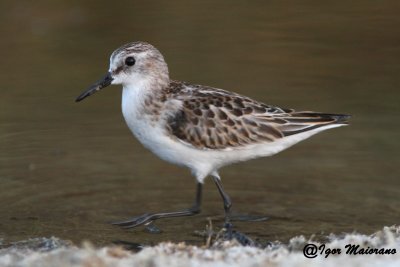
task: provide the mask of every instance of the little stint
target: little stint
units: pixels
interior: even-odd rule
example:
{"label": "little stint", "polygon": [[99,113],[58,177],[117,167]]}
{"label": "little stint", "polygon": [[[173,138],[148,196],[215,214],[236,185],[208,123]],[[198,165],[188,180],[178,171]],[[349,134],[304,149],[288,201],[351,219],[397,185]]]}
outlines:
{"label": "little stint", "polygon": [[112,84],[122,84],[122,112],[128,126],[137,139],[147,148],[161,158],[171,163],[189,168],[197,180],[197,190],[194,206],[180,211],[144,214],[125,221],[114,223],[129,229],[161,218],[196,215],[200,212],[202,185],[205,178],[210,175],[215,183],[223,200],[226,225],[230,225],[231,200],[223,189],[218,171],[221,167],[238,162],[273,155],[319,132],[348,124],[349,115],[331,114],[307,111],[299,111],[267,105],[236,93],[207,86],[197,85],[170,79],[167,65],[161,53],[153,46],[144,42],[134,42],[122,46],[112,53],[108,73],[99,81],[90,87],[77,98],[77,102]]}

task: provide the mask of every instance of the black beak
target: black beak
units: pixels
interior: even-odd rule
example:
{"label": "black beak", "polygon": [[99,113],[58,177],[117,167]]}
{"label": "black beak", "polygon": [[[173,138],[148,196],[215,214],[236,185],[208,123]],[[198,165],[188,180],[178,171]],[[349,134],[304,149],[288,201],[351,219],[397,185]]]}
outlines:
{"label": "black beak", "polygon": [[89,96],[102,89],[110,85],[113,80],[113,79],[110,72],[108,72],[103,78],[91,86],[85,91],[77,97],[75,101],[78,102]]}

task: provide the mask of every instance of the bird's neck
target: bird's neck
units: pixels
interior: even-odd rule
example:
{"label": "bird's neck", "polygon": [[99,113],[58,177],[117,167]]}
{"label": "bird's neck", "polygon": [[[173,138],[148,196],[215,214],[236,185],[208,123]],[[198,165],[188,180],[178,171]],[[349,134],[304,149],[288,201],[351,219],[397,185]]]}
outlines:
{"label": "bird's neck", "polygon": [[148,79],[143,79],[137,80],[133,83],[128,83],[123,85],[122,102],[122,110],[125,117],[130,116],[140,117],[144,114],[148,114],[153,112],[155,106],[157,106],[163,102],[164,89],[169,86],[169,79],[158,79],[150,78]]}

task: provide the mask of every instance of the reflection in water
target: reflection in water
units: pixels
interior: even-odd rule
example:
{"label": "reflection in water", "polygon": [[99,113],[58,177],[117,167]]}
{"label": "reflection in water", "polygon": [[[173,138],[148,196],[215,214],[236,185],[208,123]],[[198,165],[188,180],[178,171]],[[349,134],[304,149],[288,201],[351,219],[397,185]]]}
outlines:
{"label": "reflection in water", "polygon": [[108,66],[108,54],[122,43],[137,40],[152,42],[166,57],[172,78],[223,88],[247,95],[269,104],[302,109],[354,114],[351,126],[324,133],[276,156],[238,164],[222,170],[226,190],[233,198],[235,212],[270,216],[269,222],[236,223],[240,231],[268,240],[276,239],[285,240],[294,235],[350,231],[371,232],[399,221],[399,174],[398,109],[400,20],[396,12],[397,1],[380,5],[363,1],[355,2],[350,6],[314,1],[304,5],[265,2],[252,5],[225,3],[183,3],[159,1],[136,4],[121,2],[110,4],[86,3],[45,4],[14,3],[2,11],[0,29],[6,37],[0,45],[3,55],[0,109],[0,214],[0,236],[12,240],[52,235],[75,241],[89,239],[99,244],[121,239],[150,243],[164,240],[201,242],[192,232],[204,228],[209,215],[221,224],[223,211],[218,193],[211,182],[206,181],[203,214],[191,218],[169,219],[156,223],[164,232],[159,235],[151,235],[140,230],[126,231],[110,226],[108,221],[152,211],[181,209],[192,201],[196,183],[187,171],[163,162],[142,147],[130,134],[120,113],[120,89],[115,87],[100,93],[83,105],[74,104],[75,96],[103,74]]}

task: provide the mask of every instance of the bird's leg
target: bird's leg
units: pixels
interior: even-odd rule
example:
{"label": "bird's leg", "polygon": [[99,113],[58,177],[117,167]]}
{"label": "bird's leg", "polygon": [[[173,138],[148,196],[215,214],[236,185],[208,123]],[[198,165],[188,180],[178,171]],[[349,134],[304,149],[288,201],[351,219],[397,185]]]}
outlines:
{"label": "bird's leg", "polygon": [[120,226],[124,228],[133,228],[140,225],[144,224],[148,224],[155,220],[163,218],[177,217],[186,216],[191,216],[200,213],[201,202],[202,196],[202,189],[203,183],[197,183],[196,199],[194,205],[190,208],[179,211],[173,212],[151,213],[144,214],[124,221],[114,222],[111,224]]}
{"label": "bird's leg", "polygon": [[251,238],[244,234],[235,230],[233,230],[233,226],[231,222],[231,209],[232,203],[230,198],[227,193],[223,190],[222,184],[220,178],[217,176],[212,176],[214,181],[223,200],[225,213],[225,220],[224,227],[226,230],[225,234],[222,235],[222,239],[229,240],[235,239],[236,240],[241,244],[247,246],[255,246],[256,244]]}
{"label": "bird's leg", "polygon": [[248,221],[257,222],[264,221],[268,219],[268,217],[260,215],[253,215],[243,214],[245,215],[233,214],[231,212],[231,208],[232,204],[231,200],[229,196],[223,189],[221,181],[219,177],[220,176],[215,176],[213,175],[212,177],[217,187],[220,194],[223,199],[225,212],[225,227],[228,229],[232,226],[231,221]]}
{"label": "bird's leg", "polygon": [[212,177],[214,181],[223,200],[224,207],[225,213],[225,228],[230,229],[232,226],[230,221],[231,213],[231,208],[232,204],[231,200],[229,196],[223,189],[222,184],[220,178],[216,176],[212,176]]}

